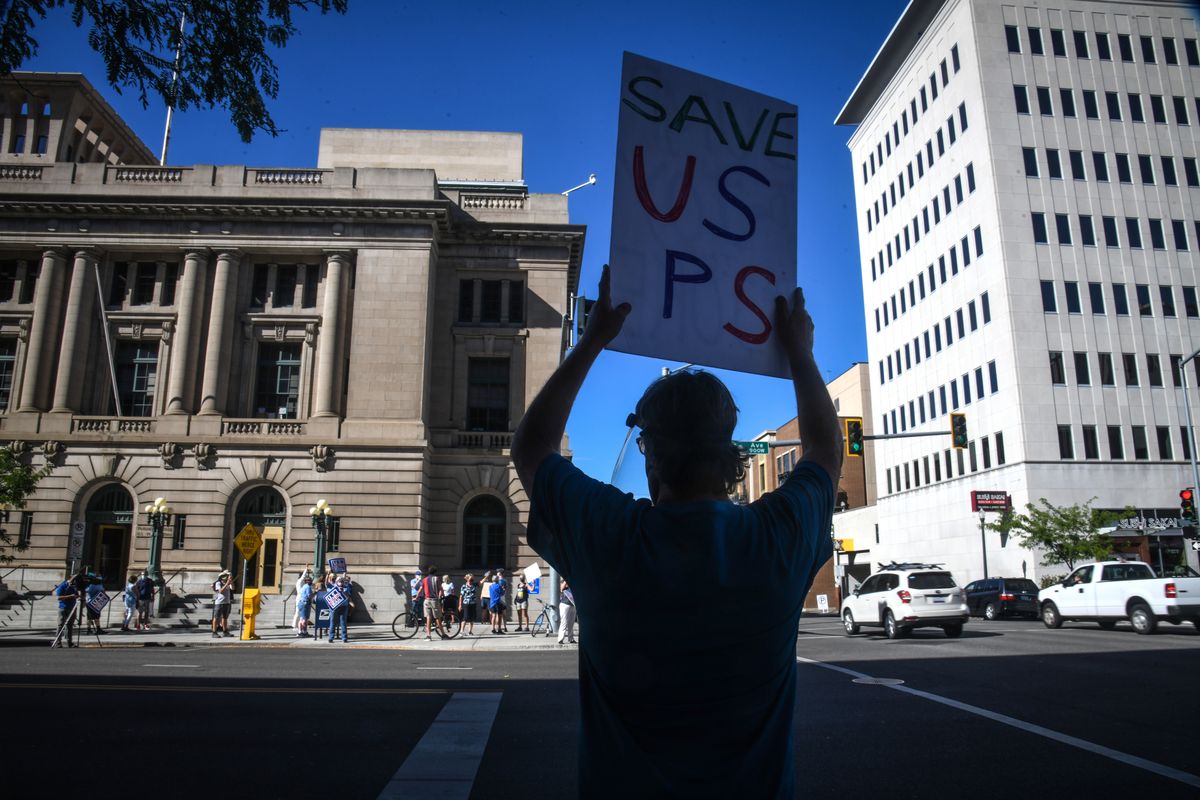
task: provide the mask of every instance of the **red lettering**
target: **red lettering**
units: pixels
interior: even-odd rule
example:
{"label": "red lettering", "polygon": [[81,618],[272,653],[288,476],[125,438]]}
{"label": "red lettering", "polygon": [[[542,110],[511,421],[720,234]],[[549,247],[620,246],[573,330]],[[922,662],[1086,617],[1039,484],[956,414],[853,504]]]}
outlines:
{"label": "red lettering", "polygon": [[745,293],[744,286],[746,278],[752,274],[762,276],[771,284],[775,285],[775,277],[773,273],[761,267],[751,265],[745,267],[737,274],[734,284],[734,290],[737,297],[762,323],[765,328],[759,333],[748,333],[739,329],[730,323],[726,323],[723,328],[732,335],[750,344],[759,345],[765,343],[769,338],[772,328],[769,318]]}
{"label": "red lettering", "polygon": [[635,190],[641,204],[648,214],[658,221],[668,223],[678,220],[684,211],[689,197],[694,175],[696,160],[695,156],[687,156],[683,178],[674,204],[668,212],[664,213],[658,210],[646,184],[643,145],[637,145],[634,150],[633,167]]}

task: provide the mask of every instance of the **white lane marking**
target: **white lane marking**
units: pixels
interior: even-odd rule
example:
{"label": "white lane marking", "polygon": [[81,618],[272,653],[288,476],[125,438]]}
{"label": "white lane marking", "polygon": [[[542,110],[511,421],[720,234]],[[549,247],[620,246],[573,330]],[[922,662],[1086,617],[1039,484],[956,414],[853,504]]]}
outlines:
{"label": "white lane marking", "polygon": [[415,797],[436,797],[440,800],[466,800],[470,794],[503,693],[479,693],[457,692],[450,699],[417,745],[379,795],[379,800],[398,800]]}
{"label": "white lane marking", "polygon": [[[1071,746],[1132,766],[1140,768],[1200,789],[1200,776],[1199,776],[1056,731],[995,712],[938,695],[901,685],[891,685],[884,688],[905,693],[935,702]],[[798,656],[797,662],[817,666],[858,678],[869,678],[870,676],[850,669]]]}
{"label": "white lane marking", "polygon": [[143,664],[142,667],[152,667],[175,668],[200,668],[202,665],[180,664]]}
{"label": "white lane marking", "polygon": [[449,666],[429,667],[422,666],[420,667],[416,667],[417,670],[472,670],[474,667]]}

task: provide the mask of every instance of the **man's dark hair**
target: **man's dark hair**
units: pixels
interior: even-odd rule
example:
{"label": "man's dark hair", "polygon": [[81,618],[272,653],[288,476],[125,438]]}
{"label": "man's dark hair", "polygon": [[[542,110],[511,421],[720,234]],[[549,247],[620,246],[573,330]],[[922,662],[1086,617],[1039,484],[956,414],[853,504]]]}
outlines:
{"label": "man's dark hair", "polygon": [[731,442],[738,411],[731,394],[723,383],[709,372],[684,370],[666,375],[650,385],[637,404],[636,417],[641,428],[647,455],[652,458],[658,478],[672,487],[723,487],[730,493],[745,475],[745,460],[740,450]]}

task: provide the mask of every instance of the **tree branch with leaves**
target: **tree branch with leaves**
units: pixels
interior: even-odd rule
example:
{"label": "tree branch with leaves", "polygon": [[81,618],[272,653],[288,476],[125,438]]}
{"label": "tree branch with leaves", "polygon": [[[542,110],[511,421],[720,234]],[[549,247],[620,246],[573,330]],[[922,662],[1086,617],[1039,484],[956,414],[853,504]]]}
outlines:
{"label": "tree branch with leaves", "polygon": [[[27,498],[34,492],[39,481],[51,473],[53,466],[49,464],[37,469],[22,463],[10,447],[2,447],[0,451],[0,508],[10,511],[24,509]],[[8,531],[8,525],[0,526],[0,563],[11,563],[15,558],[8,552],[10,548],[21,550],[26,549],[21,544],[14,542]]]}
{"label": "tree branch with leaves", "polygon": [[[120,93],[122,87],[136,90],[144,109],[154,94],[176,109],[219,106],[227,109],[243,141],[248,143],[257,130],[276,136],[279,132],[268,111],[266,97],[277,98],[279,86],[277,69],[267,47],[283,48],[297,31],[292,14],[315,9],[321,14],[346,13],[348,0],[79,0],[0,0],[0,77],[14,71],[38,52],[39,44],[32,34],[36,24],[52,11],[66,7],[76,28],[88,25],[88,45],[104,59],[107,82]],[[176,51],[180,44],[180,14],[187,14],[178,79],[174,77]]]}
{"label": "tree branch with leaves", "polygon": [[1026,504],[1025,513],[1005,512],[997,522],[988,523],[987,527],[1004,535],[1015,535],[1024,547],[1043,550],[1042,566],[1064,564],[1072,570],[1077,562],[1103,560],[1113,553],[1112,539],[1101,530],[1112,526],[1121,519],[1136,515],[1136,510],[1127,507],[1122,513],[1091,508],[1097,498],[1093,497],[1084,503],[1067,506],[1055,506],[1042,497],[1037,503]]}

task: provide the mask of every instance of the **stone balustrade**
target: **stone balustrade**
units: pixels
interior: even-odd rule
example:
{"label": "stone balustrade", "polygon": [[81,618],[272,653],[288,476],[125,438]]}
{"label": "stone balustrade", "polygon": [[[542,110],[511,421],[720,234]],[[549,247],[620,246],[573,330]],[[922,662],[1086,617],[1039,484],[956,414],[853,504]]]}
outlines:
{"label": "stone balustrade", "polygon": [[108,166],[107,171],[113,181],[128,183],[181,183],[188,168],[178,167],[143,166]]}
{"label": "stone balustrade", "polygon": [[42,181],[44,168],[40,166],[8,165],[0,166],[0,180],[31,181]]}
{"label": "stone balustrade", "polygon": [[501,210],[525,210],[527,195],[489,194],[463,194],[459,196],[462,209]]}
{"label": "stone balustrade", "polygon": [[105,434],[128,433],[154,433],[156,428],[156,420],[152,418],[138,418],[107,416],[73,416],[71,420],[71,433],[96,433]]}
{"label": "stone balustrade", "polygon": [[248,168],[253,184],[286,185],[319,185],[323,183],[323,176],[326,170],[312,169],[272,169]]}

